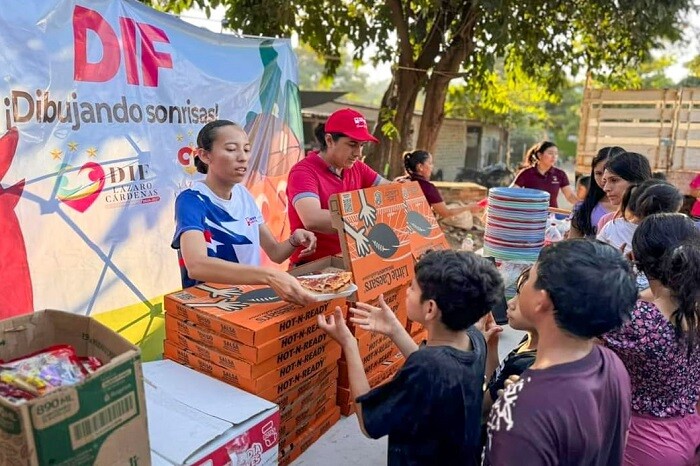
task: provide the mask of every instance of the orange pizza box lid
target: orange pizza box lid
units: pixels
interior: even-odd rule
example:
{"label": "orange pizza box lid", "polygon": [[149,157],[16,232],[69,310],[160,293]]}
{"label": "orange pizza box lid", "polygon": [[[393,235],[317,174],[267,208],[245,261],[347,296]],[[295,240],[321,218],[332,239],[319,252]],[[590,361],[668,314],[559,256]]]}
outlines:
{"label": "orange pizza box lid", "polygon": [[329,201],[334,227],[339,231],[340,241],[345,263],[350,265],[354,282],[358,286],[357,300],[365,302],[377,297],[381,294],[412,280],[414,262],[410,242],[411,233],[407,223],[406,190],[398,182],[364,189],[332,195]]}
{"label": "orange pizza box lid", "polygon": [[282,301],[271,288],[257,285],[224,285],[209,283],[204,283],[165,296],[165,307],[167,311],[186,319],[188,310],[193,310],[198,314],[214,319],[223,327],[219,329],[230,335],[236,340],[248,345],[258,346],[283,333],[288,332],[312,319],[316,319],[316,315],[345,304],[345,297],[340,297],[327,301],[315,302],[311,305],[302,307]]}
{"label": "orange pizza box lid", "polygon": [[410,235],[410,243],[413,256],[416,261],[428,250],[438,250],[449,249],[449,245],[446,238],[435,217],[431,207],[424,195],[422,190],[417,182],[402,183],[403,188],[406,193],[406,204],[408,211],[406,218]]}

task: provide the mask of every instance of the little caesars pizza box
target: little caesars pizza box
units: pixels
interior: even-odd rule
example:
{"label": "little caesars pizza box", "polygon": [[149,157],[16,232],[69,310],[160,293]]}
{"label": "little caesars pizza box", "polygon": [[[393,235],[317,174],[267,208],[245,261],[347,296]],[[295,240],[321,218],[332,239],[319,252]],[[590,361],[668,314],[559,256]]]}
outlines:
{"label": "little caesars pizza box", "polygon": [[181,321],[188,321],[201,328],[215,332],[245,345],[259,347],[268,343],[283,334],[291,332],[300,327],[315,322],[318,314],[331,315],[336,306],[345,307],[345,298],[341,297],[327,301],[321,301],[302,307],[283,301],[272,288],[256,285],[221,285],[205,283],[166,295],[164,301],[165,310]]}
{"label": "little caesars pizza box", "polygon": [[47,310],[0,321],[0,360],[10,360],[29,355],[55,345],[72,345],[80,356],[96,356],[104,365],[78,384],[61,388],[17,406],[0,397],[0,463],[16,465],[104,465],[147,466],[151,464],[146,416],[146,408],[140,356],[140,350],[119,335],[91,318],[59,311]]}
{"label": "little caesars pizza box", "polygon": [[383,294],[408,283],[413,279],[415,261],[428,249],[448,249],[448,244],[417,182],[395,183],[332,195],[329,202],[334,227],[338,230],[345,265],[353,274],[353,281],[358,287],[356,294],[349,297],[350,301],[368,302]]}

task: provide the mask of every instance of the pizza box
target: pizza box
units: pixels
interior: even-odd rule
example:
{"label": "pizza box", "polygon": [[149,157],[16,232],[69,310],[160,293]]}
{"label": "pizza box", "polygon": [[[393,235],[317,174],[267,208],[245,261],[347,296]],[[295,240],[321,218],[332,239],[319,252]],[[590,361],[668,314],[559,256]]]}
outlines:
{"label": "pizza box", "polygon": [[249,346],[262,346],[284,334],[315,321],[318,314],[330,314],[336,306],[345,307],[345,297],[340,297],[324,302],[316,302],[308,306],[298,306],[282,301],[271,288],[257,285],[238,285],[238,286],[204,283],[164,296],[164,309],[181,320],[188,320],[199,326],[226,336]]}
{"label": "pizza box", "polygon": [[283,334],[258,347],[245,345],[224,335],[205,329],[188,321],[182,321],[170,313],[166,313],[165,317],[166,337],[174,336],[187,338],[214,348],[223,353],[253,364],[259,364],[284,352],[292,349],[297,350],[312,341],[316,344],[324,341],[329,337],[318,325],[314,319],[296,328],[288,333]]}
{"label": "pizza box", "polygon": [[185,465],[228,466],[232,464],[252,464],[251,459],[256,459],[255,464],[273,463],[279,453],[279,411],[275,404],[235,388],[168,360],[144,363],[143,368],[146,391],[146,400],[149,413],[148,428],[154,464],[173,465]]}
{"label": "pizza box", "polygon": [[[389,340],[379,345],[369,354],[362,358],[363,367],[366,374],[370,374],[375,370],[382,365],[384,361],[397,351],[396,345],[390,340]],[[338,363],[339,376],[338,377],[338,385],[344,387],[349,387],[348,368],[346,363],[347,362],[341,359]]]}
{"label": "pizza box", "polygon": [[[168,358],[191,367],[199,371],[213,376],[242,389],[258,395],[278,385],[291,377],[300,374],[312,374],[330,365],[335,365],[341,354],[340,346],[332,340],[325,345],[317,346],[305,353],[267,373],[255,379],[248,379],[241,376],[229,369],[204,359],[165,340],[164,345],[164,357]],[[303,378],[295,378],[296,383],[302,382]]]}
{"label": "pizza box", "polygon": [[293,387],[283,391],[275,398],[273,398],[275,403],[279,405],[283,411],[284,411],[287,406],[294,403],[298,399],[303,398],[309,390],[316,386],[327,386],[332,383],[337,383],[338,370],[337,365],[334,365],[322,370],[317,374],[311,376],[299,385]]}
{"label": "pizza box", "polygon": [[337,407],[326,416],[320,419],[314,423],[296,439],[290,444],[286,446],[280,451],[279,462],[279,466],[286,466],[296,459],[335,424],[340,418],[340,409]]}
{"label": "pizza box", "polygon": [[430,250],[437,250],[450,249],[449,244],[439,224],[429,203],[425,197],[422,190],[417,182],[409,182],[403,184],[406,194],[406,206],[408,211],[406,218],[410,233],[410,242],[412,254],[415,261],[418,261],[423,254]]}
{"label": "pizza box", "polygon": [[321,404],[311,411],[302,416],[301,414],[284,428],[287,429],[280,432],[280,448],[282,449],[287,445],[299,437],[315,423],[326,416],[332,411],[337,409],[335,393],[332,393],[331,395],[323,399]]}
{"label": "pizza box", "polygon": [[281,417],[280,428],[280,437],[284,437],[285,435],[294,431],[296,427],[305,424],[320,417],[318,414],[322,407],[330,402],[332,406],[335,405],[337,387],[335,383],[326,387],[326,390],[317,395],[311,399],[303,403],[295,402],[295,409],[289,412],[283,417]]}
{"label": "pizza box", "polygon": [[411,233],[408,228],[406,201],[408,193],[402,183],[393,183],[364,189],[336,194],[330,197],[329,202],[333,225],[339,234],[344,263],[348,265],[353,274],[353,281],[358,287],[356,300],[366,302],[376,298],[381,294],[399,286],[410,282],[413,276],[414,261],[411,249],[410,240]]}

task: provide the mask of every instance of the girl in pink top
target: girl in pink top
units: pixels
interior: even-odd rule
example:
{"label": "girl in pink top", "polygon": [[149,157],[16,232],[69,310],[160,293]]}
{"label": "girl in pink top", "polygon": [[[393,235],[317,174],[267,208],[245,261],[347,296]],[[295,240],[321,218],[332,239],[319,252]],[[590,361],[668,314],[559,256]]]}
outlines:
{"label": "girl in pink top", "polygon": [[692,207],[690,214],[694,219],[700,218],[700,173],[698,173],[695,178],[691,181],[690,186],[691,192],[690,190],[690,195],[696,198],[696,200]]}
{"label": "girl in pink top", "polygon": [[648,276],[653,296],[653,302],[638,301],[632,313],[631,320],[620,328],[603,336],[604,343],[618,355],[628,370],[632,386],[632,414],[624,464],[631,466],[683,466],[697,464],[700,441],[700,417],[696,411],[700,395],[700,268],[700,232],[686,215],[678,214],[655,214],[644,219],[635,232],[633,239],[633,253],[639,268]]}

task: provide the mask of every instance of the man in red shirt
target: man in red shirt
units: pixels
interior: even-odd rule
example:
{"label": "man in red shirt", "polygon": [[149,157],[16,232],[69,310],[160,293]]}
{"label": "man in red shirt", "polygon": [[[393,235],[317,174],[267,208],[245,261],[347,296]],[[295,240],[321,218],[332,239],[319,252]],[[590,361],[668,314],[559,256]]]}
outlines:
{"label": "man in red shirt", "polygon": [[[320,151],[309,152],[305,158],[292,167],[288,177],[287,196],[289,200],[289,213],[291,232],[300,227],[315,232],[317,239],[317,246],[314,254],[304,257],[304,262],[308,262],[341,252],[338,233],[332,226],[328,202],[332,194],[366,188],[388,182],[362,161],[362,149],[367,142],[379,142],[368,131],[367,122],[362,114],[349,108],[343,108],[331,114],[325,123],[316,127],[315,134],[320,144]],[[296,251],[290,258],[291,265],[301,265]]]}

